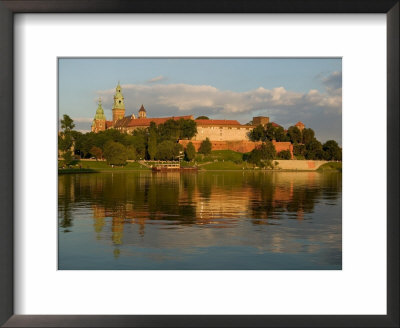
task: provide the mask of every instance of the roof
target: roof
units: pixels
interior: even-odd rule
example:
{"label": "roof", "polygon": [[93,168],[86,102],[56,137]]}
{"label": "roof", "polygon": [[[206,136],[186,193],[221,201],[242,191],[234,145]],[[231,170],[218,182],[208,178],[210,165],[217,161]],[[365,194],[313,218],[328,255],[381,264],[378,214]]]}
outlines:
{"label": "roof", "polygon": [[143,104],[142,104],[139,110],[139,112],[143,112],[142,111],[146,112],[145,108],[144,108]]}
{"label": "roof", "polygon": [[300,121],[296,123],[295,126],[305,126],[303,125],[305,124]]}
{"label": "roof", "polygon": [[273,127],[282,127],[280,125],[274,122],[270,122]]}
{"label": "roof", "polygon": [[199,120],[195,120],[196,124],[201,126],[202,125],[242,125],[236,120],[218,120],[208,119],[210,120],[205,119],[201,119]]}
{"label": "roof", "polygon": [[145,127],[150,126],[150,123],[153,122],[157,125],[165,123],[166,121],[171,119],[175,120],[184,119],[193,119],[193,115],[190,115],[186,116],[167,117],[161,118],[141,118],[135,119],[130,116],[125,117],[119,120],[115,123],[115,127],[117,128],[122,127]]}
{"label": "roof", "polygon": [[107,129],[113,126],[113,122],[111,121],[106,121],[105,124],[106,129]]}

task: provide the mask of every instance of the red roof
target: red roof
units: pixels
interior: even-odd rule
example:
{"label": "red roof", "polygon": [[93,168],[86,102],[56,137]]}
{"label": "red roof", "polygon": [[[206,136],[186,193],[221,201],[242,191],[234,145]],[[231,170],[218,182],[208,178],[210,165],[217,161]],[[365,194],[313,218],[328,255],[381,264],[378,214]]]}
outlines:
{"label": "red roof", "polygon": [[198,124],[196,125],[240,125],[240,123],[236,120],[218,120],[208,119],[210,120],[204,119],[199,119],[201,120],[196,120],[194,121]]}
{"label": "red roof", "polygon": [[121,127],[145,127],[150,126],[150,123],[153,122],[157,125],[165,123],[166,121],[171,119],[175,120],[184,119],[193,119],[193,115],[189,115],[187,116],[168,117],[162,118],[139,118],[135,119],[130,116],[125,117],[117,121],[115,125],[116,128]]}
{"label": "red roof", "polygon": [[300,121],[296,123],[295,126],[305,126],[303,125],[305,124]]}
{"label": "red roof", "polygon": [[105,124],[106,129],[110,128],[111,126],[112,128],[113,122],[111,121],[106,121]]}
{"label": "red roof", "polygon": [[271,122],[272,126],[275,127],[282,127],[280,125],[274,122]]}

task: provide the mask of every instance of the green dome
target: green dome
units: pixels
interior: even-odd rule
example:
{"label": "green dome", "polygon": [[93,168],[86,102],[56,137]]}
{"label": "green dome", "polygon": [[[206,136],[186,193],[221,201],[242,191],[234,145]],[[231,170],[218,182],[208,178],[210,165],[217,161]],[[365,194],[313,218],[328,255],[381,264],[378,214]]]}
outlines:
{"label": "green dome", "polygon": [[96,113],[94,119],[97,120],[106,120],[106,116],[105,118],[103,107],[102,109],[101,99],[99,99],[98,107],[96,111]]}

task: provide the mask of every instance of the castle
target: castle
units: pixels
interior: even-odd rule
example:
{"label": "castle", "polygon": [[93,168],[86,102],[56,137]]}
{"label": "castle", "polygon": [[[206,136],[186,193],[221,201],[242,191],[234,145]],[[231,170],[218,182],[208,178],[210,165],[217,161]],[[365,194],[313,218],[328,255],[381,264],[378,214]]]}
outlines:
{"label": "castle", "polygon": [[[152,121],[157,125],[164,123],[168,120],[173,119],[173,120],[186,119],[195,120],[197,127],[197,134],[190,140],[182,140],[178,141],[185,147],[191,141],[197,151],[200,146],[201,142],[207,138],[211,141],[213,150],[221,150],[228,149],[243,152],[248,152],[255,148],[258,144],[249,140],[248,133],[258,125],[265,125],[269,123],[276,127],[280,127],[280,125],[270,121],[269,117],[259,116],[253,118],[251,125],[242,125],[236,120],[194,119],[193,115],[165,117],[161,118],[148,118],[146,110],[143,105],[139,109],[137,118],[134,114],[125,117],[125,105],[121,87],[118,83],[114,97],[112,112],[112,121],[107,121],[102,106],[101,100],[99,100],[98,107],[92,123],[91,131],[96,133],[108,129],[113,128],[122,132],[131,133],[136,129],[149,127]],[[273,141],[276,151],[289,150],[293,155],[293,145],[289,142],[279,142]],[[302,131],[305,127],[303,122],[299,122],[295,125]]]}

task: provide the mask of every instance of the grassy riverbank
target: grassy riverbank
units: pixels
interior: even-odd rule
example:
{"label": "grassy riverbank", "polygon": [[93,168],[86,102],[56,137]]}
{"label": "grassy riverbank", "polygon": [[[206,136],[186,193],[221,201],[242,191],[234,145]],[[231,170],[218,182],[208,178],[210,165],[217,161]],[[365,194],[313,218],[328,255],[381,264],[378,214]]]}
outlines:
{"label": "grassy riverbank", "polygon": [[317,170],[319,172],[336,171],[342,172],[342,162],[331,162],[324,164],[320,166]]}
{"label": "grassy riverbank", "polygon": [[[207,155],[196,154],[196,158],[192,162],[181,161],[181,167],[197,167],[201,170],[249,170],[260,169],[254,167],[254,165],[243,160],[243,154],[241,153],[229,150],[221,150],[217,151],[212,151],[211,154]],[[117,171],[149,170],[150,163],[147,164],[148,166],[143,165],[138,162],[129,162],[124,166],[116,166],[112,167],[104,161],[94,161],[82,160],[76,166],[69,168],[62,168],[62,161],[59,161],[59,174],[80,173],[112,172]],[[317,170],[318,172],[333,171],[337,171],[341,172],[342,168],[342,162],[329,162],[320,166]],[[281,171],[303,171],[298,163],[299,168],[287,169],[276,167]],[[290,166],[295,167],[296,161],[291,161]],[[276,160],[281,162],[283,160]]]}
{"label": "grassy riverbank", "polygon": [[137,162],[129,162],[124,166],[116,166],[112,167],[104,161],[81,161],[76,165],[72,167],[68,168],[62,168],[62,161],[59,161],[59,165],[58,172],[60,174],[83,173],[88,173],[109,172],[120,171],[143,170],[150,170],[147,167]]}

